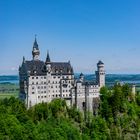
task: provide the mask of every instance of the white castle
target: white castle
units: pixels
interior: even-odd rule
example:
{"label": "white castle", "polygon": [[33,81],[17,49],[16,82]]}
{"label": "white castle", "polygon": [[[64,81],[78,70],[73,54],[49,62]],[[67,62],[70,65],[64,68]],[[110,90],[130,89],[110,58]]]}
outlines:
{"label": "white castle", "polygon": [[35,39],[33,46],[32,55],[32,60],[28,61],[23,57],[23,61],[20,67],[19,68],[19,77],[20,89],[19,98],[23,100],[28,108],[32,107],[36,104],[43,102],[50,102],[54,99],[56,98],[60,98],[65,99],[68,106],[73,106],[75,105],[79,110],[84,111],[89,111],[93,113],[96,113],[96,109],[98,108],[98,102],[100,98],[100,92],[99,92],[101,87],[105,86],[105,75],[104,64],[101,60],[97,64],[96,79],[96,81],[91,82],[85,81],[84,77],[85,76],[81,73],[79,78],[77,80],[74,76],[74,72],[72,67],[70,63],[70,61],[66,62],[52,62],[49,55],[49,52],[47,52],[46,62],[40,60],[39,57],[40,53],[38,45],[36,38]]}

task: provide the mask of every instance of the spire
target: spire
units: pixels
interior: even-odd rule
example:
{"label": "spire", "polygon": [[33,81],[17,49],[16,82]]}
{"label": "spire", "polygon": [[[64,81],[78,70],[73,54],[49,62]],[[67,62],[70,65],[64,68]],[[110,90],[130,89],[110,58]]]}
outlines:
{"label": "spire", "polygon": [[49,51],[47,51],[46,63],[50,63],[51,62],[49,54]]}
{"label": "spire", "polygon": [[33,48],[32,52],[33,60],[39,60],[39,57],[40,53],[37,41],[36,36],[35,34],[35,40],[33,44]]}
{"label": "spire", "polygon": [[23,55],[23,63],[25,63],[25,57]]}
{"label": "spire", "polygon": [[33,48],[37,48],[35,49],[39,50],[37,41],[36,36],[38,35],[35,35],[35,40],[33,46]]}

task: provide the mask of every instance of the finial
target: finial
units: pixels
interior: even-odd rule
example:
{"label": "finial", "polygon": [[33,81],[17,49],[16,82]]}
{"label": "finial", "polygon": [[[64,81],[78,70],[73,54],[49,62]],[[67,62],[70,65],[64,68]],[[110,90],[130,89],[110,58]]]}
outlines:
{"label": "finial", "polygon": [[36,40],[37,36],[35,33],[35,42],[37,42],[37,38]]}
{"label": "finial", "polygon": [[23,55],[23,63],[25,63],[25,57]]}
{"label": "finial", "polygon": [[35,39],[36,41],[37,34],[35,34]]}

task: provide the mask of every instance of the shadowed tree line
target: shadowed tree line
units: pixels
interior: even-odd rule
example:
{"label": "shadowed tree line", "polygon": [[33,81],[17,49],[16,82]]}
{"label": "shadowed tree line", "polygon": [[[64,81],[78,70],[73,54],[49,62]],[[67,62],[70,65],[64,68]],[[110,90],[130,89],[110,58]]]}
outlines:
{"label": "shadowed tree line", "polygon": [[83,117],[84,115],[75,108],[69,108],[64,100],[58,99],[53,100],[51,103],[43,103],[36,105],[28,110],[26,108],[23,103],[19,100],[13,97],[6,99],[0,100],[0,139],[5,140],[135,140],[139,139],[140,125],[140,95],[136,95],[136,98],[131,92],[131,88],[127,85],[122,86],[117,84],[109,91],[105,86],[101,90],[101,99],[100,106],[98,112],[98,116],[94,116],[87,112],[87,121]]}

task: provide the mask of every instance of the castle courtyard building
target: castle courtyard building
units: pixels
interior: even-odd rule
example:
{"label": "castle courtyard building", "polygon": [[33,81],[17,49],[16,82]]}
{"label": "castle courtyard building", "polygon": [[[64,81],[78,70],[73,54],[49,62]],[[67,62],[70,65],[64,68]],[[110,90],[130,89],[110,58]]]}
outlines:
{"label": "castle courtyard building", "polygon": [[74,74],[73,68],[70,63],[70,61],[66,62],[55,62],[51,61],[49,54],[49,52],[47,52],[46,60],[45,61],[39,60],[40,52],[39,48],[36,37],[35,40],[33,44],[32,55],[32,60],[25,60],[24,56],[23,59],[21,66],[19,68],[19,79],[20,89],[19,98],[24,101],[27,107],[28,108],[29,108],[39,103],[46,102],[50,102],[54,99],[56,98],[60,98],[65,99],[68,106],[72,106],[75,105],[79,110],[84,111],[86,110],[94,113],[95,109],[99,106],[95,103],[99,101],[100,96],[100,92],[99,92],[101,87],[105,86],[105,77],[104,64],[101,60],[97,64],[96,79],[96,81],[89,82],[84,79],[84,75],[81,73],[78,79],[75,79]]}

